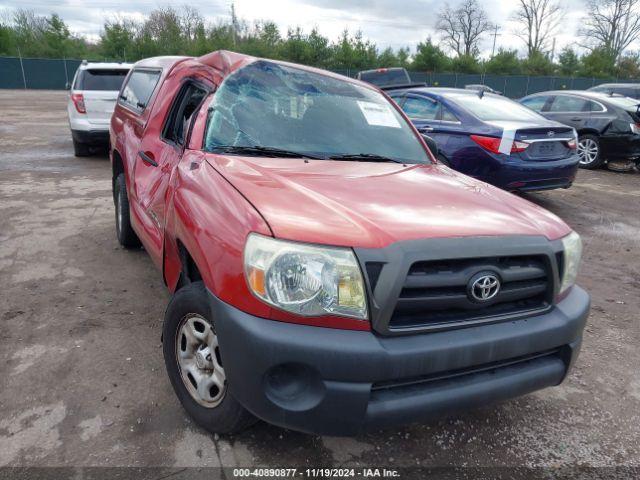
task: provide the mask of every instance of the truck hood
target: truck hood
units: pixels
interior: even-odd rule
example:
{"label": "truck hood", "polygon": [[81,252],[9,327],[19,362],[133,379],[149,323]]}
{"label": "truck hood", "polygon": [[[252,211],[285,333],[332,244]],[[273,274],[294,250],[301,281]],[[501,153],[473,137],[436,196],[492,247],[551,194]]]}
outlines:
{"label": "truck hood", "polygon": [[515,235],[538,235],[553,240],[568,234],[571,229],[555,215],[523,199],[461,174],[441,165],[408,165],[366,162],[245,157],[207,154],[207,163],[227,179],[261,214],[276,237],[304,242],[367,248],[380,248],[398,241],[426,238],[449,237]]}

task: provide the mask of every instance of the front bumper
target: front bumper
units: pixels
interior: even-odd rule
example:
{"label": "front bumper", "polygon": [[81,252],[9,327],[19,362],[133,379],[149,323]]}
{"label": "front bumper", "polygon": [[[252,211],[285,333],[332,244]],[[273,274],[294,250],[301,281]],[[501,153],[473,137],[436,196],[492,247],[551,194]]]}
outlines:
{"label": "front bumper", "polygon": [[380,336],[371,332],[341,330],[284,323],[255,317],[238,310],[209,293],[210,303],[220,342],[221,356],[231,391],[241,404],[259,418],[282,427],[316,434],[335,435],[352,435],[367,429],[427,420],[493,402],[507,399],[561,383],[578,355],[590,302],[588,294],[576,285],[567,297],[546,313],[517,320],[437,332],[391,337]]}

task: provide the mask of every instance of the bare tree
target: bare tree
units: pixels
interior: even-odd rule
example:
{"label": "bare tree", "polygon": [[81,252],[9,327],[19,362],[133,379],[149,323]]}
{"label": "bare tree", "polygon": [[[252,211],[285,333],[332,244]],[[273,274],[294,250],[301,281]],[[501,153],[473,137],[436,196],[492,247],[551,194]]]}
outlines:
{"label": "bare tree", "polygon": [[580,35],[586,38],[588,45],[592,48],[601,48],[608,52],[613,58],[618,59],[624,50],[640,36],[640,0],[586,0],[587,12],[584,22],[584,27],[580,30]]}
{"label": "bare tree", "polygon": [[436,28],[441,34],[444,43],[459,55],[475,56],[479,50],[478,46],[483,34],[493,28],[492,24],[489,20],[487,14],[476,0],[466,0],[457,8],[453,9],[447,3],[438,15],[438,19],[436,24]]}
{"label": "bare tree", "polygon": [[513,33],[526,43],[529,56],[535,53],[541,53],[548,48],[548,42],[557,29],[563,17],[563,12],[560,4],[550,0],[518,0],[519,5],[512,18],[518,23],[518,29]]}

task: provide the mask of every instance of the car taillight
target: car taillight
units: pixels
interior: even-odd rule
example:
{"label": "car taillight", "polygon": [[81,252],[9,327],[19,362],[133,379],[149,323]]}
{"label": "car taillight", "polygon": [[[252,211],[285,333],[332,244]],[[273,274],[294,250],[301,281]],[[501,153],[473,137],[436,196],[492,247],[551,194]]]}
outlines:
{"label": "car taillight", "polygon": [[575,138],[573,139],[567,140],[565,143],[568,148],[572,150],[578,149],[577,148],[577,142]]}
{"label": "car taillight", "polygon": [[[493,153],[501,153],[499,150],[501,142],[501,138],[483,136],[477,135],[471,135],[470,138],[476,143],[486,150],[487,150]],[[531,145],[527,142],[521,141],[513,141],[510,152],[513,153],[518,153],[523,151],[527,149]]]}
{"label": "car taillight", "polygon": [[86,114],[86,110],[84,100],[84,98],[82,94],[72,94],[71,96],[71,100],[72,100],[77,111],[82,114]]}
{"label": "car taillight", "polygon": [[640,123],[634,123],[636,124],[631,123],[630,126],[632,133],[636,134],[640,134]]}

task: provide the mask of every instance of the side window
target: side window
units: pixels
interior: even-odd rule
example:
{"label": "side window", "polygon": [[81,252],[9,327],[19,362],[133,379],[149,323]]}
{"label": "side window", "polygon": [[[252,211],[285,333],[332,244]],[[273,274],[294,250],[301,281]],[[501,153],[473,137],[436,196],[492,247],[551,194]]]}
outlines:
{"label": "side window", "polygon": [[447,108],[443,105],[442,104],[441,111],[441,119],[442,121],[453,122],[459,122],[459,119]]}
{"label": "side window", "polygon": [[435,120],[438,114],[439,104],[435,101],[425,98],[407,97],[402,107],[405,113],[411,118],[431,120]]}
{"label": "side window", "polygon": [[549,109],[549,112],[579,112],[588,111],[588,104],[587,100],[581,98],[565,95],[557,95],[554,99]]}
{"label": "side window", "polygon": [[538,112],[542,111],[543,108],[548,98],[547,96],[538,96],[525,99],[520,103],[531,109]]}
{"label": "side window", "polygon": [[146,107],[148,102],[151,97],[160,77],[161,72],[156,70],[134,70],[131,74],[120,96],[119,101],[133,109],[142,112]]}
{"label": "side window", "polygon": [[587,110],[593,112],[602,112],[606,111],[601,104],[598,103],[593,101],[587,101],[588,107],[587,105]]}
{"label": "side window", "polygon": [[184,145],[186,138],[190,121],[193,116],[208,93],[205,89],[192,83],[186,83],[179,91],[174,100],[165,124],[163,131],[163,138],[178,145]]}

